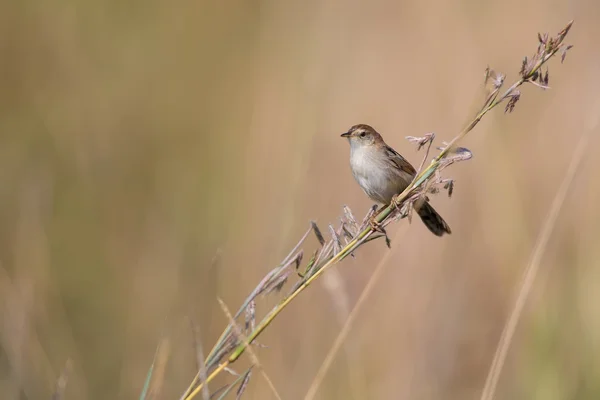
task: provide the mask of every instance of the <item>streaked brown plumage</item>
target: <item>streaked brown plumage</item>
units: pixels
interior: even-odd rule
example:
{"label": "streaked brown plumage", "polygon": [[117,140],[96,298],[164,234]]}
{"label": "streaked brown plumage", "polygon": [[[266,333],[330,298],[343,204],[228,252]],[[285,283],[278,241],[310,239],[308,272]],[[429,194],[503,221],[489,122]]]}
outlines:
{"label": "streaked brown plumage", "polygon": [[[351,146],[350,163],[352,172],[355,179],[364,192],[373,200],[382,204],[389,204],[394,196],[402,192],[410,183],[416,174],[414,167],[396,151],[386,144],[380,134],[369,125],[361,124],[352,127],[341,136],[347,138]],[[437,236],[441,236],[445,233],[451,233],[451,229],[443,219],[426,200],[420,206],[417,212],[428,229]]]}

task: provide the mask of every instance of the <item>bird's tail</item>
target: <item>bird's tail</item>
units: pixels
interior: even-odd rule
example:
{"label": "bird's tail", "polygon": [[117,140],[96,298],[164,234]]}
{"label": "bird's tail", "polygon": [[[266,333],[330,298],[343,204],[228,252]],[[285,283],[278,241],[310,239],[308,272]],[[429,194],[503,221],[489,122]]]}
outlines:
{"label": "bird's tail", "polygon": [[431,232],[437,236],[441,236],[445,233],[451,234],[451,230],[447,223],[444,220],[435,210],[429,203],[425,201],[418,210],[419,215],[425,225]]}

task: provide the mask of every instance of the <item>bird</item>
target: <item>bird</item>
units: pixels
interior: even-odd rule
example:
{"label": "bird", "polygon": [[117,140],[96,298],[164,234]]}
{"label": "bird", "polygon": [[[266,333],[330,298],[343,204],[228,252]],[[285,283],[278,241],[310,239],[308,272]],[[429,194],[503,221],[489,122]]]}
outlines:
{"label": "bird", "polygon": [[[364,124],[359,124],[351,127],[348,131],[343,133],[341,137],[346,138],[350,145],[350,165],[353,176],[361,188],[370,199],[380,204],[387,205],[391,203],[394,196],[405,190],[415,177],[417,171],[405,158],[385,143],[381,135],[371,126]],[[416,211],[425,225],[434,235],[439,236],[452,233],[450,227],[429,203],[426,197],[424,201],[415,203]]]}

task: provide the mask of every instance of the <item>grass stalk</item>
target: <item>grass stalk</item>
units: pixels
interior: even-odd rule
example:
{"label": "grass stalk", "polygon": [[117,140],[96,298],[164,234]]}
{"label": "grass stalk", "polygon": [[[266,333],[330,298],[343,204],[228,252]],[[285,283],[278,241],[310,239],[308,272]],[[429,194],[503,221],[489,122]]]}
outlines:
{"label": "grass stalk", "polygon": [[495,394],[498,381],[518,324],[528,297],[540,267],[541,261],[561,210],[584,154],[589,140],[590,131],[584,133],[580,139],[562,183],[555,196],[550,209],[534,246],[530,260],[524,272],[519,287],[518,294],[510,315],[504,327],[490,367],[482,393],[481,400],[492,400]]}
{"label": "grass stalk", "polygon": [[[562,44],[574,22],[570,21],[563,30],[554,37],[538,35],[539,44],[537,51],[531,59],[524,59],[518,80],[500,95],[505,76],[486,70],[486,83],[492,77],[493,88],[478,113],[440,152],[425,169],[418,173],[410,185],[375,217],[374,221],[384,227],[397,217],[410,215],[410,207],[412,202],[426,194],[431,187],[440,171],[455,162],[470,158],[470,151],[456,146],[464,137],[475,128],[482,118],[499,105],[506,102],[505,112],[511,112],[520,98],[519,87],[526,83],[531,83],[546,88],[548,83],[548,74],[541,71],[542,66],[562,49],[563,58],[570,46]],[[364,243],[380,236],[372,225],[363,221],[362,227],[355,236],[338,251],[333,250],[339,238],[335,237],[328,245],[324,245],[320,232],[314,227],[323,247],[319,257],[310,261],[306,273],[289,294],[265,316],[259,324],[251,330],[244,341],[237,340],[232,333],[235,324],[230,323],[221,336],[206,360],[207,370],[214,369],[204,382],[199,382],[199,374],[193,379],[182,399],[191,400],[198,394],[204,385],[210,382],[245,352],[251,344],[273,321],[285,308],[327,270],[351,254]],[[296,259],[291,258],[293,250],[282,265],[269,273],[244,303],[234,318],[238,317],[253,301],[258,294],[275,289],[279,290],[287,278],[286,268],[295,260],[297,267],[301,258],[300,252]],[[305,235],[296,249],[307,236]],[[219,363],[222,358],[226,359]]]}

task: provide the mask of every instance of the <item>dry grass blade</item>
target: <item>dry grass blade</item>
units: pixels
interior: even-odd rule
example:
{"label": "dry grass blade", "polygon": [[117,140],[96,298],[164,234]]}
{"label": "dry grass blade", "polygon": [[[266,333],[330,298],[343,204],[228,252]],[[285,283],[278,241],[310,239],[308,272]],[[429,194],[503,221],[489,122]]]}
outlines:
{"label": "dry grass blade", "polygon": [[334,227],[330,224],[329,227],[330,233],[332,237],[333,249],[333,253],[334,255],[340,252],[342,246],[338,233],[336,232]]}
{"label": "dry grass blade", "polygon": [[405,136],[405,138],[411,142],[416,143],[418,147],[417,151],[421,150],[426,144],[427,146],[426,151],[424,156],[417,171],[417,174],[421,172],[429,155],[430,150],[432,145],[435,138],[435,133],[431,132],[432,133],[428,133],[422,137]]}
{"label": "dry grass blade", "polygon": [[351,210],[348,206],[344,205],[343,208],[344,216],[346,221],[343,225],[344,228],[353,230],[356,232],[351,236],[354,236],[357,232],[358,234],[358,225],[354,216]]}
{"label": "dry grass blade", "polygon": [[64,394],[68,381],[69,376],[71,372],[73,363],[71,359],[68,359],[56,383],[55,390],[51,398],[53,400],[60,400],[64,398]]}
{"label": "dry grass blade", "polygon": [[242,382],[240,384],[236,393],[236,400],[239,400],[246,389],[251,377],[252,367],[251,365],[251,368],[244,374]]}
{"label": "dry grass blade", "polygon": [[[281,400],[281,397],[275,387],[272,381],[266,373],[259,360],[258,357],[250,345],[248,340],[239,328],[235,322],[229,310],[223,301],[218,297],[218,301],[224,313],[229,320],[234,329],[235,333],[240,341],[246,346],[252,362],[260,371],[276,399]],[[248,384],[246,382],[244,386]]]}
{"label": "dry grass blade", "polygon": [[251,331],[255,329],[255,320],[256,306],[254,301],[252,301],[249,305],[246,310],[245,323],[245,331]]}
{"label": "dry grass blade", "polygon": [[289,253],[286,257],[282,262],[283,265],[287,264],[290,258],[294,254],[298,251],[310,233],[313,229],[313,227],[314,221],[309,228],[305,233],[300,240],[296,245]]}
{"label": "dry grass blade", "polygon": [[551,208],[534,246],[530,261],[523,274],[517,298],[509,318],[505,325],[488,374],[482,394],[481,400],[493,400],[498,382],[504,363],[525,304],[539,270],[541,260],[555,226],[557,218],[563,205],[571,184],[579,167],[588,143],[590,133],[589,129],[580,139],[564,179],[554,198]]}
{"label": "dry grass blade", "polygon": [[170,343],[167,338],[163,338],[159,344],[156,351],[155,358],[152,364],[146,384],[141,396],[140,399],[151,399],[158,398],[163,386],[167,362],[170,354]]}
{"label": "dry grass blade", "polygon": [[321,246],[322,246],[325,244],[325,240],[318,226],[315,221],[311,221],[311,225],[313,232],[314,230],[315,235]]}
{"label": "dry grass blade", "polygon": [[[352,309],[340,331],[334,341],[319,369],[308,390],[304,397],[304,400],[313,400],[318,390],[318,389],[342,345],[346,339],[355,320],[365,302],[383,274],[388,260],[394,254],[393,250],[385,253],[383,257],[379,262],[369,280],[362,291],[355,305]],[[399,244],[399,241],[394,242]]]}
{"label": "dry grass blade", "polygon": [[[207,377],[207,372],[206,367],[204,361],[204,354],[200,337],[200,332],[199,328],[191,318],[189,318],[190,327],[192,332],[194,348],[195,348],[196,360],[197,367],[199,378],[200,376],[201,381],[205,382]],[[204,400],[208,400],[210,396],[208,385],[204,385],[202,389],[202,395]]]}
{"label": "dry grass blade", "polygon": [[[242,313],[247,312],[248,307],[252,304],[256,297],[265,292],[268,293],[280,290],[287,280],[290,272],[289,267],[294,264],[298,267],[302,260],[303,256],[303,251],[299,249],[309,235],[314,229],[314,222],[311,225],[296,245],[283,260],[281,264],[270,271],[261,281],[246,299],[233,318],[237,319]],[[207,357],[205,364],[205,369],[211,369],[221,360],[223,356],[231,351],[235,343],[231,334],[232,326],[230,325],[225,329]],[[182,400],[188,398],[199,381],[199,373],[198,372],[188,387],[181,397]]]}
{"label": "dry grass blade", "polygon": [[[241,388],[242,385],[246,386],[249,380],[253,366],[249,367],[243,374],[239,375],[235,381],[230,384],[223,387],[218,390],[211,398],[222,391],[221,395],[216,400],[224,400],[227,395],[234,389],[239,383]],[[237,392],[239,393],[239,387]]]}

